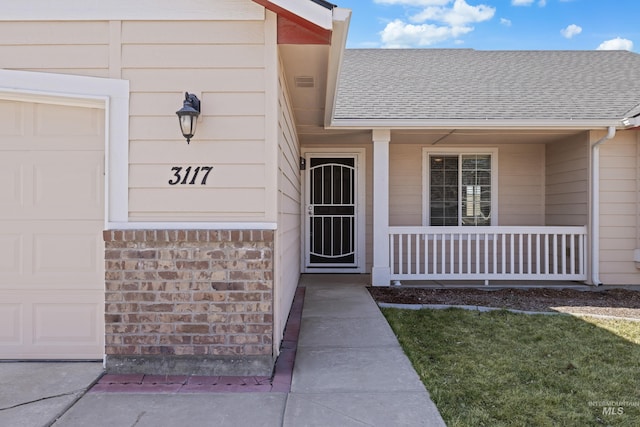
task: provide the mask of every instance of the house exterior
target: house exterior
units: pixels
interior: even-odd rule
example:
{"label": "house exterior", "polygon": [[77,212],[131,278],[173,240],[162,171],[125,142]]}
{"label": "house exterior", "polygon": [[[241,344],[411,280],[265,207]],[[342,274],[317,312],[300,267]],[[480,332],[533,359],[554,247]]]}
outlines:
{"label": "house exterior", "polygon": [[[135,2],[117,0],[85,10],[79,0],[29,1],[5,6],[0,21],[0,161],[4,185],[0,193],[0,359],[100,359],[110,372],[269,375],[277,356],[300,273],[367,273],[376,287],[409,280],[561,280],[574,280],[594,284],[640,284],[640,263],[638,119],[640,98],[640,56],[627,52],[481,52],[470,50],[345,50],[350,12],[321,0],[202,0]],[[187,91],[197,95],[202,104],[197,129],[189,144],[182,138],[175,116]]]}

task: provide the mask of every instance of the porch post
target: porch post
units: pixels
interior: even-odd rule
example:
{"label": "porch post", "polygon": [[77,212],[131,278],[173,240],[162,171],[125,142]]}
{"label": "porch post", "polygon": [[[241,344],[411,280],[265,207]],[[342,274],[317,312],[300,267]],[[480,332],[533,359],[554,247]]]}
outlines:
{"label": "porch post", "polygon": [[373,142],[373,253],[372,286],[390,286],[389,245],[389,153],[390,129],[383,129],[381,130],[373,130],[372,140]]}

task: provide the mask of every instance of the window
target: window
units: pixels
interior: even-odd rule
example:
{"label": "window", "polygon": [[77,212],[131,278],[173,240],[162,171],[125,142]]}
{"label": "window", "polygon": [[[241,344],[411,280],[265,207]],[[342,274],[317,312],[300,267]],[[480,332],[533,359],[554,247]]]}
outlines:
{"label": "window", "polygon": [[426,165],[428,169],[426,175],[427,224],[433,226],[487,226],[492,225],[495,203],[495,178],[493,174],[494,153],[434,153],[426,153]]}

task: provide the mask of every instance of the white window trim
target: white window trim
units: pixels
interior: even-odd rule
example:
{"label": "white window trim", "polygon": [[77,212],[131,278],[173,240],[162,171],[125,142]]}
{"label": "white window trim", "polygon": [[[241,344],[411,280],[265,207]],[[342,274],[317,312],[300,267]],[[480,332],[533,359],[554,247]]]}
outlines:
{"label": "white window trim", "polygon": [[432,155],[452,155],[475,154],[490,154],[492,158],[491,179],[491,226],[495,226],[499,224],[498,217],[498,196],[498,148],[454,147],[456,148],[446,147],[423,147],[422,152],[422,226],[430,226],[429,221],[430,213],[429,192],[430,179],[429,168],[429,157]]}

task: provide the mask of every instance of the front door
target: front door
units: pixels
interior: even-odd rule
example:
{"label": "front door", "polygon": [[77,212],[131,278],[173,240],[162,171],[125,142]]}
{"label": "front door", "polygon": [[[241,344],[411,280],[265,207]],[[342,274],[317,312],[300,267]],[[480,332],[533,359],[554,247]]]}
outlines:
{"label": "front door", "polygon": [[360,251],[359,236],[358,205],[359,182],[357,166],[358,162],[357,155],[308,154],[306,160],[305,226],[306,230],[305,253],[305,272],[332,272],[359,271],[360,265],[359,249]]}

